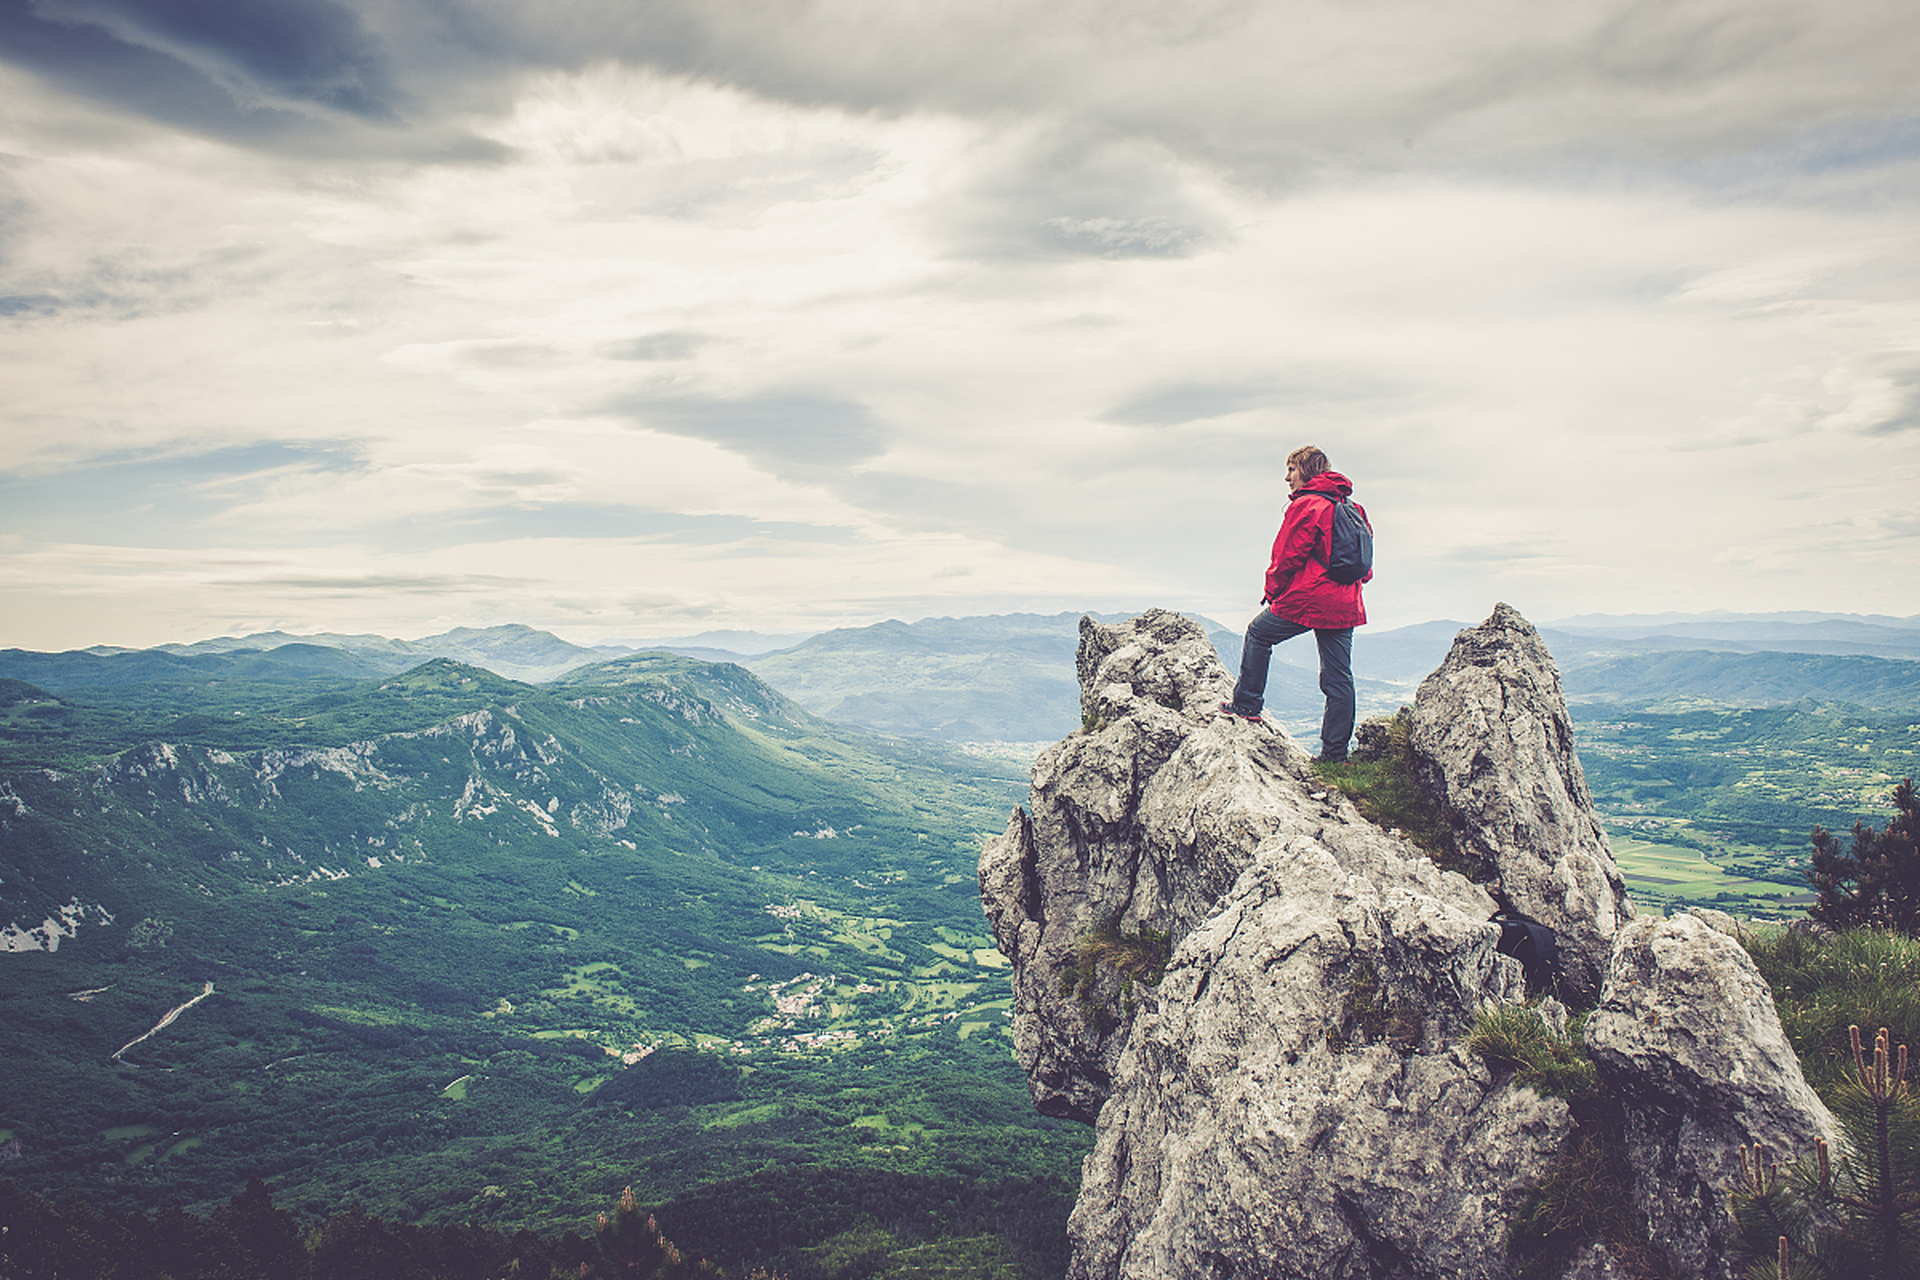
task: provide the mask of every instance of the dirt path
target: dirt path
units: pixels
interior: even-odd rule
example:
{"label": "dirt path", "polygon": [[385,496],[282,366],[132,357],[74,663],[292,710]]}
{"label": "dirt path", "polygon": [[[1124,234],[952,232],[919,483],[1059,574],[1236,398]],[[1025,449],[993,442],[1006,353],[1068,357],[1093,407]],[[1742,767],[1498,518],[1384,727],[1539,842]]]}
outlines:
{"label": "dirt path", "polygon": [[145,1033],[122,1047],[111,1055],[111,1060],[120,1061],[126,1052],[170,1025],[183,1013],[214,993],[214,983],[207,981],[201,994],[167,1012],[156,1024]]}

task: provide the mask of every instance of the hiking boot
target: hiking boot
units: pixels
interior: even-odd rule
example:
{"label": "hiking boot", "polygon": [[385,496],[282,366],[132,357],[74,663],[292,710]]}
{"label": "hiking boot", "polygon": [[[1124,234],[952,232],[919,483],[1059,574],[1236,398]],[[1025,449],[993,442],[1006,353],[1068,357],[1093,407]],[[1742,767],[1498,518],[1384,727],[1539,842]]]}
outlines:
{"label": "hiking boot", "polygon": [[1231,701],[1221,701],[1218,705],[1220,713],[1252,724],[1264,726],[1265,723],[1260,713],[1249,714],[1238,710]]}
{"label": "hiking boot", "polygon": [[1343,765],[1349,763],[1349,756],[1345,751],[1337,754],[1324,752],[1312,758],[1312,763],[1321,764]]}

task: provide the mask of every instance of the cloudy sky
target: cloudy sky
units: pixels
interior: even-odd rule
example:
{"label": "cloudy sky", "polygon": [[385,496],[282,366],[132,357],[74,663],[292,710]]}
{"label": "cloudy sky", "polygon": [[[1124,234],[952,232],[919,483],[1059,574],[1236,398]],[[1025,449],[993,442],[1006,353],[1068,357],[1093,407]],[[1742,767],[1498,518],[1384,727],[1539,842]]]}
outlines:
{"label": "cloudy sky", "polygon": [[1920,20],[1909,0],[1357,0],[0,0],[0,646],[145,645],[274,627],[408,635],[519,620],[583,641],[742,628],[787,632],[945,614],[1173,605],[1238,623],[1254,610],[1292,446],[1319,443],[1375,516],[1380,567],[1367,599],[1376,625],[1482,616],[1501,598],[1532,615],[1720,609],[1920,614]]}

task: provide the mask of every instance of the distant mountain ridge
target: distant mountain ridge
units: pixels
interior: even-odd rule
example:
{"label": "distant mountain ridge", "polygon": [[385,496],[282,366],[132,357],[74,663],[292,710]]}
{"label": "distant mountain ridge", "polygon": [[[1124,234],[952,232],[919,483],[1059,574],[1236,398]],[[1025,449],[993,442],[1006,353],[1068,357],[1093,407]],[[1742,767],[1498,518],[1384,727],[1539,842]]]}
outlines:
{"label": "distant mountain ridge", "polygon": [[[99,647],[53,654],[0,649],[0,678],[20,679],[57,693],[149,686],[158,696],[196,683],[253,684],[267,702],[281,683],[325,685],[395,674],[432,658],[446,658],[531,683],[545,683],[592,664],[642,651],[672,652],[706,662],[732,662],[758,674],[814,715],[889,734],[958,742],[1040,742],[1056,738],[1078,725],[1079,699],[1073,669],[1079,611],[887,621],[820,633],[777,648],[794,636],[719,630],[636,648],[638,641],[584,646],[522,624],[457,629],[415,640],[329,633],[301,637],[278,631],[139,650]],[[1792,612],[1768,614],[1584,615],[1540,628],[1575,700],[1639,703],[1674,700],[1752,707],[1784,705],[1808,699],[1894,711],[1920,709],[1920,618]],[[1419,682],[1438,665],[1463,623],[1441,620],[1390,629],[1363,628],[1355,634],[1354,666],[1361,714],[1383,714],[1410,700]],[[1268,694],[1269,716],[1298,734],[1313,731],[1322,710],[1315,647],[1304,639],[1276,648]],[[1230,670],[1239,664],[1240,633],[1198,617]]]}
{"label": "distant mountain ridge", "polygon": [[300,678],[299,673],[280,669],[292,664],[310,675],[361,679],[399,673],[431,659],[444,658],[480,667],[505,677],[539,684],[582,666],[636,652],[626,645],[581,646],[521,623],[484,628],[459,628],[411,641],[366,634],[324,633],[302,636],[276,631],[137,650],[102,646],[50,654],[18,649],[0,650],[0,673],[58,691],[88,687],[112,687],[174,679],[270,680]]}

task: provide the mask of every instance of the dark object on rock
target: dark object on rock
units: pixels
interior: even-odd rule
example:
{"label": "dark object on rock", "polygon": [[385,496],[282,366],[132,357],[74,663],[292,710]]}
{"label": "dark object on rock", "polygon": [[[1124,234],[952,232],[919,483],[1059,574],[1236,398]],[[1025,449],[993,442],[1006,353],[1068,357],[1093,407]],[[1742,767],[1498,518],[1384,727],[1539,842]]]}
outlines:
{"label": "dark object on rock", "polygon": [[1557,971],[1558,945],[1553,931],[1540,923],[1509,913],[1498,913],[1492,918],[1500,927],[1499,952],[1519,960],[1525,969],[1530,983],[1538,983]]}

